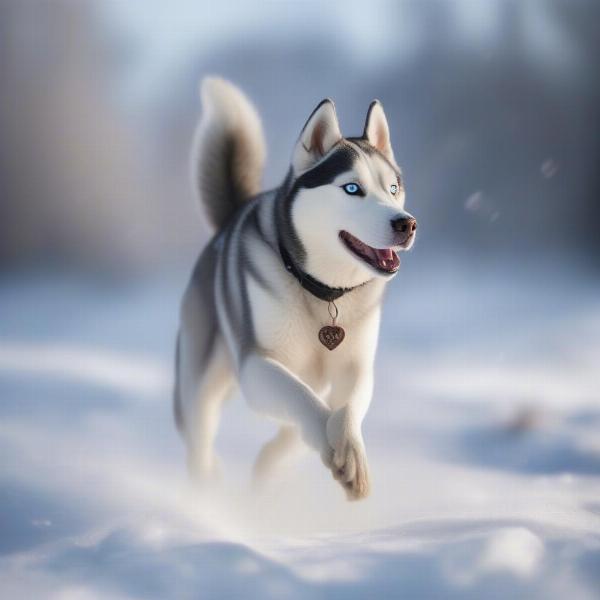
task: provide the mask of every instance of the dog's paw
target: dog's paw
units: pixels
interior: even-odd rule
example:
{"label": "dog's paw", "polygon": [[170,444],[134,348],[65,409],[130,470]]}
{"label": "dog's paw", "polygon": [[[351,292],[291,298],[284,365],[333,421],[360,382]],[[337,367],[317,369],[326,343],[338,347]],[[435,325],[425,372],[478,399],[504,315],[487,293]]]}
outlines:
{"label": "dog's paw", "polygon": [[368,496],[370,489],[369,471],[366,454],[362,441],[350,438],[346,438],[334,451],[331,469],[334,477],[342,486],[345,490],[349,500],[358,500]]}
{"label": "dog's paw", "polygon": [[333,449],[329,466],[335,479],[343,486],[350,500],[356,500],[368,496],[370,488],[367,458],[360,430],[356,430],[348,417],[347,409],[343,408],[332,414],[327,424],[327,435],[329,446]]}

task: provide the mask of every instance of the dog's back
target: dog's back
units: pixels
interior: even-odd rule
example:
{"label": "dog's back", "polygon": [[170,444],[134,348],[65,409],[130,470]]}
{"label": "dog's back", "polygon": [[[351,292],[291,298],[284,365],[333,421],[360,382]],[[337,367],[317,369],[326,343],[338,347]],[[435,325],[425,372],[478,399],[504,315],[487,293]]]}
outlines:
{"label": "dog's back", "polygon": [[[225,228],[235,214],[249,199],[259,193],[266,152],[261,122],[256,110],[246,96],[236,87],[221,78],[209,77],[202,81],[200,92],[202,107],[202,115],[194,135],[190,164],[193,188],[203,209],[209,224],[218,232]],[[201,372],[207,368],[218,344],[217,318],[213,288],[217,256],[215,236],[198,259],[192,278],[183,299],[181,310],[182,325],[187,324],[187,331],[178,333],[176,345],[176,374],[174,392],[174,416],[179,431],[184,429],[184,407],[182,403],[183,388],[189,385],[180,374],[186,370],[182,364],[187,353],[182,352],[182,345],[192,346],[191,352],[198,362],[194,369]],[[204,313],[202,320],[197,312],[200,307]]]}

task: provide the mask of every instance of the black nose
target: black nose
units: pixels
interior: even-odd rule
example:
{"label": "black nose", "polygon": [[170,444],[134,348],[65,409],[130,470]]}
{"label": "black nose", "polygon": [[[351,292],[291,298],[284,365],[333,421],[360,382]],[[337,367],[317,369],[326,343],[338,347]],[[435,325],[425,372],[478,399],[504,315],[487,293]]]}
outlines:
{"label": "black nose", "polygon": [[411,217],[401,217],[391,220],[391,224],[394,231],[402,233],[413,233],[417,227],[417,223],[415,218]]}

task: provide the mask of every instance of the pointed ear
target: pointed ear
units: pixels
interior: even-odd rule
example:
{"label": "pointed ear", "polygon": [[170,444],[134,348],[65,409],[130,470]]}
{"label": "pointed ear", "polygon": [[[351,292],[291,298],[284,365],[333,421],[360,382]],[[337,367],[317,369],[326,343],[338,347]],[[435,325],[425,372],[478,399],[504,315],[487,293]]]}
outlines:
{"label": "pointed ear", "polygon": [[337,118],[334,103],[328,99],[324,99],[315,109],[306,123],[296,144],[292,160],[292,164],[295,172],[300,173],[308,169],[327,153],[342,137]]}
{"label": "pointed ear", "polygon": [[390,135],[387,120],[382,105],[378,100],[374,100],[370,105],[368,111],[363,134],[363,138],[388,158],[391,162],[395,162],[390,140]]}

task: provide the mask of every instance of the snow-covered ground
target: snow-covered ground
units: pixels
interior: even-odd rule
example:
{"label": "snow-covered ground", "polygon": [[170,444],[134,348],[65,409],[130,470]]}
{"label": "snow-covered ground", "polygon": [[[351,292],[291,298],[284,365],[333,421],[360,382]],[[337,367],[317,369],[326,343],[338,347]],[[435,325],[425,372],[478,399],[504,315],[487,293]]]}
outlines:
{"label": "snow-covered ground", "polygon": [[119,286],[64,275],[14,276],[0,280],[0,597],[69,599],[184,598],[600,598],[600,285],[572,272],[530,268],[518,276],[498,269],[457,271],[450,264],[434,269],[417,268],[410,258],[388,295],[378,359],[376,393],[364,430],[372,472],[372,496],[362,503],[350,503],[314,455],[306,453],[266,490],[253,493],[248,482],[252,458],[275,427],[250,412],[239,397],[227,405],[218,442],[223,464],[221,487],[203,493],[190,489],[185,476],[183,449],[172,422],[170,397],[172,354],[178,301],[185,277]]}

